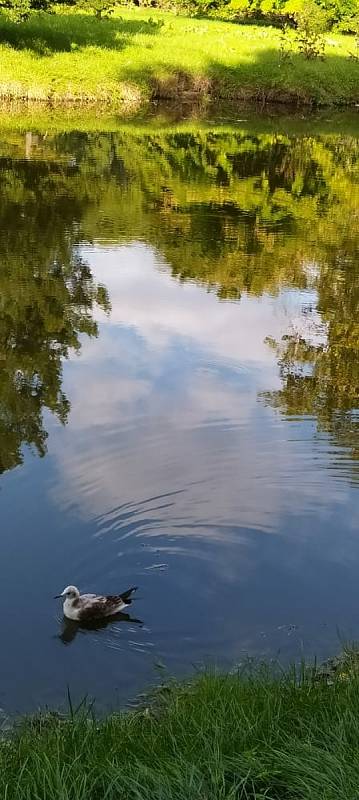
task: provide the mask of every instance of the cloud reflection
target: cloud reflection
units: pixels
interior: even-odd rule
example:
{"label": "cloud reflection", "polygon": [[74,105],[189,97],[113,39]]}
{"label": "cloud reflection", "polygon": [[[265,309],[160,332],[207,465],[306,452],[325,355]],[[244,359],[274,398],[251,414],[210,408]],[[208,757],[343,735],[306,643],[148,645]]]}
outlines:
{"label": "cloud reflection", "polygon": [[[53,445],[59,476],[54,493],[60,506],[76,508],[84,519],[96,520],[99,531],[112,530],[119,539],[131,535],[156,535],[164,532],[214,540],[237,536],[241,528],[270,532],[277,531],[279,518],[305,506],[307,513],[321,505],[325,515],[328,494],[325,450],[313,453],[311,421],[290,424],[256,402],[260,389],[279,386],[276,358],[264,342],[267,336],[279,338],[288,326],[288,318],[299,309],[303,298],[290,291],[275,297],[243,297],[240,303],[220,302],[216,296],[193,284],[181,285],[169,276],[156,253],[142,244],[112,249],[86,249],[86,256],[97,279],[108,287],[113,311],[109,318],[99,312],[100,336],[96,342],[84,343],[80,360],[66,366],[65,383],[73,401],[70,424]],[[342,488],[333,482],[330,491],[331,502],[345,502]],[[167,502],[152,502],[151,498],[167,496]],[[131,511],[124,515],[120,510],[127,503]]]}

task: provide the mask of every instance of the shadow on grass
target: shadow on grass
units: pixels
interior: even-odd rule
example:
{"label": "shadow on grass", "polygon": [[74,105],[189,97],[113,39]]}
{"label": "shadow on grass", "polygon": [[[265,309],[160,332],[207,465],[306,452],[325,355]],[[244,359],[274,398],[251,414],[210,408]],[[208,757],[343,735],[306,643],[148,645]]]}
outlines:
{"label": "shadow on grass", "polygon": [[136,34],[142,34],[153,35],[160,31],[162,25],[161,21],[150,20],[123,20],[119,18],[112,20],[104,20],[100,22],[94,17],[74,14],[58,15],[38,14],[22,24],[15,24],[0,13],[0,44],[8,44],[15,49],[26,49],[40,55],[46,56],[56,52],[69,52],[78,48],[92,46],[113,50],[122,50]]}

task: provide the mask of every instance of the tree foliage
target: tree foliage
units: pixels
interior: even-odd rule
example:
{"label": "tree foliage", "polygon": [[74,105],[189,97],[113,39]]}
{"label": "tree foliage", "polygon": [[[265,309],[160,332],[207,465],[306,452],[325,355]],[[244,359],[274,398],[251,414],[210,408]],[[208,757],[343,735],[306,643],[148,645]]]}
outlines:
{"label": "tree foliage", "polygon": [[121,3],[155,6],[166,8],[176,8],[183,12],[196,15],[207,14],[242,21],[252,20],[258,22],[262,21],[281,26],[288,23],[297,26],[297,21],[304,17],[307,19],[306,26],[310,21],[310,16],[319,19],[321,9],[328,23],[332,26],[339,25],[342,30],[354,32],[359,11],[359,0],[309,0],[313,8],[309,16],[309,7],[306,0],[0,0],[0,8],[12,19],[17,22],[25,19],[33,12],[51,10],[57,3],[61,6],[66,5],[75,7],[86,12],[93,13],[99,19],[108,18]]}
{"label": "tree foliage", "polygon": [[50,0],[0,0],[0,10],[2,10],[12,19],[17,22],[27,18],[32,11],[47,10],[50,6]]}
{"label": "tree foliage", "polygon": [[109,17],[114,11],[116,7],[119,3],[119,0],[74,0],[74,4],[81,10],[82,9],[85,11],[91,11],[95,15],[98,20]]}
{"label": "tree foliage", "polygon": [[58,3],[62,5],[75,6],[80,10],[94,13],[99,20],[110,15],[118,4],[120,0],[0,0],[0,10],[3,10],[13,21],[18,22],[27,19],[32,12],[49,10]]}

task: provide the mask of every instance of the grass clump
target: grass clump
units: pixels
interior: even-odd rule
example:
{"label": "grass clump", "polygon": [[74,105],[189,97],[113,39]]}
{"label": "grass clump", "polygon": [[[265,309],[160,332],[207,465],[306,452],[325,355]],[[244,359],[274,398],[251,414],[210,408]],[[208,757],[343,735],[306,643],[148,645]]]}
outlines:
{"label": "grass clump", "polygon": [[125,714],[113,715],[98,723],[82,708],[65,719],[45,715],[23,723],[12,737],[0,743],[0,796],[9,800],[118,800],[239,800],[357,800],[359,780],[359,680],[358,671],[346,668],[330,681],[303,674],[300,679],[292,673],[276,680],[266,670],[249,676],[205,674],[186,686],[174,684],[159,693],[154,703],[146,708]]}
{"label": "grass clump", "polygon": [[37,13],[18,26],[0,14],[0,96],[4,99],[33,100],[52,104],[89,104],[133,111],[155,99],[190,100],[206,97],[212,99],[293,102],[297,104],[353,104],[359,101],[359,64],[350,56],[355,46],[355,38],[332,33],[325,36],[325,60],[306,60],[297,49],[284,64],[281,55],[281,32],[275,28],[236,24],[208,19],[192,19],[152,9],[123,7],[110,18],[100,22],[91,14],[73,13],[64,8],[63,13]]}

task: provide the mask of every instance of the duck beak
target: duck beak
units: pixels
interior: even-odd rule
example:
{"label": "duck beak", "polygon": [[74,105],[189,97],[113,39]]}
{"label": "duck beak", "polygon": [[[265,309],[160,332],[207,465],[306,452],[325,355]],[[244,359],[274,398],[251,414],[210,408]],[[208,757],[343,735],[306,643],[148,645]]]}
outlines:
{"label": "duck beak", "polygon": [[53,600],[54,599],[59,599],[63,596],[61,594],[59,595],[54,596]]}

